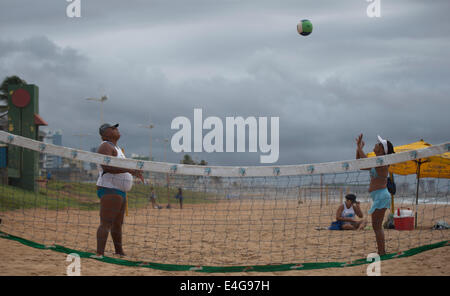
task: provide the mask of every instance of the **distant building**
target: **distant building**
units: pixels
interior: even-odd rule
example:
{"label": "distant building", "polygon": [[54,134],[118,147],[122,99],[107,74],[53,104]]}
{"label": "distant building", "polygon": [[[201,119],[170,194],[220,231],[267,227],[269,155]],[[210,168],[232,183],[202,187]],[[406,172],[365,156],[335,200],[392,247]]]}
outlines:
{"label": "distant building", "polygon": [[[42,173],[42,170],[44,166],[45,159],[45,154],[41,153],[39,155],[38,165],[39,169],[39,174],[41,177]],[[43,130],[39,129],[38,137],[38,141],[44,142],[43,141],[44,139],[47,134],[47,132]]]}
{"label": "distant building", "polygon": [[[63,161],[61,157],[60,156],[50,155],[46,154],[45,156],[44,154],[43,167],[45,169],[51,169],[62,168],[63,166]],[[46,143],[62,146],[62,133],[61,129],[56,131],[48,131],[44,138],[43,137],[43,142]]]}

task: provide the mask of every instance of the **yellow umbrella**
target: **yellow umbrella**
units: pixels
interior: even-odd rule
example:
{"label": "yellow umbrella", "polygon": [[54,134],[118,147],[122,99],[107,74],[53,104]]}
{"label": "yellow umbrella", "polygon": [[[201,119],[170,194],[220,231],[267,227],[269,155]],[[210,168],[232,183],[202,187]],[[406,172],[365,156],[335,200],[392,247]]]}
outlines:
{"label": "yellow umbrella", "polygon": [[[389,166],[389,170],[392,179],[392,174],[406,175],[415,174],[417,178],[416,199],[416,207],[418,204],[419,180],[421,178],[450,178],[450,153],[445,153],[439,155],[395,164]],[[416,153],[411,150],[417,150],[426,148],[432,146],[432,145],[422,140],[416,142],[401,146],[394,147],[394,151],[397,152],[411,151],[411,153]],[[368,153],[368,157],[372,157],[376,155],[372,152]],[[416,212],[415,223],[417,228],[417,210]],[[394,206],[392,200],[392,211]]]}
{"label": "yellow umbrella", "polygon": [[[418,174],[418,178],[450,178],[450,153],[445,153],[439,155],[411,161],[395,164],[390,166],[389,171],[392,173],[403,175]],[[432,145],[422,140],[406,145],[394,147],[394,152],[401,152],[413,150],[423,149],[432,146]]]}
{"label": "yellow umbrella", "polygon": [[[446,153],[421,159],[390,165],[389,169],[389,173],[403,175],[417,174],[418,178],[450,178],[450,152]],[[432,145],[422,140],[420,141],[401,146],[394,147],[395,153],[407,151],[423,149],[432,146]],[[368,157],[373,157],[376,155],[372,152],[368,153]]]}

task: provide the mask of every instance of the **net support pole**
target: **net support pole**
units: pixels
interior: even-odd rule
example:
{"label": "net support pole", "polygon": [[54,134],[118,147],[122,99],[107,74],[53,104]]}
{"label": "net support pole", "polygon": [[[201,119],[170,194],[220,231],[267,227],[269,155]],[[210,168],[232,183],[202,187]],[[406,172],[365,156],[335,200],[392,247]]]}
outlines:
{"label": "net support pole", "polygon": [[302,189],[303,188],[299,187],[298,196],[298,204],[299,206],[302,202]]}
{"label": "net support pole", "polygon": [[171,207],[170,202],[170,178],[169,174],[166,174],[167,188],[167,208],[170,208]]}
{"label": "net support pole", "polygon": [[302,188],[302,192],[304,200],[304,204],[305,202],[306,204],[307,200],[306,188]]}
{"label": "net support pole", "polygon": [[320,208],[322,208],[323,198],[323,174],[321,174],[320,177]]}

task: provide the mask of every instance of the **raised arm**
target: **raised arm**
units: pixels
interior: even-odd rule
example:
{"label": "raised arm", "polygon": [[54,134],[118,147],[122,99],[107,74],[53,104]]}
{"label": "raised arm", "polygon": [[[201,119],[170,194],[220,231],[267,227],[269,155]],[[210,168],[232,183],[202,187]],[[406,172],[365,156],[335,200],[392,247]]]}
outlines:
{"label": "raised arm", "polygon": [[360,208],[360,202],[357,201],[357,202],[353,204],[353,208],[355,212],[355,213],[359,218],[363,218],[363,214]]}
{"label": "raised arm", "polygon": [[363,148],[365,144],[363,140],[362,141],[363,135],[364,134],[360,134],[355,140],[357,145],[356,154],[356,159],[365,158],[367,158],[367,155],[364,153]]}

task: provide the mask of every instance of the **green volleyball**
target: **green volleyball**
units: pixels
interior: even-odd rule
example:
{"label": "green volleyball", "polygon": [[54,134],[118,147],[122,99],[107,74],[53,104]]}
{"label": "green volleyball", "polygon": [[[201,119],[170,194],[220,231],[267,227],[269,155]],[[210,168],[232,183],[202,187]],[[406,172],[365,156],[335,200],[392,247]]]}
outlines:
{"label": "green volleyball", "polygon": [[312,24],[309,20],[305,19],[303,20],[302,20],[298,23],[297,28],[298,33],[303,36],[307,36],[311,33],[313,29],[313,25]]}

